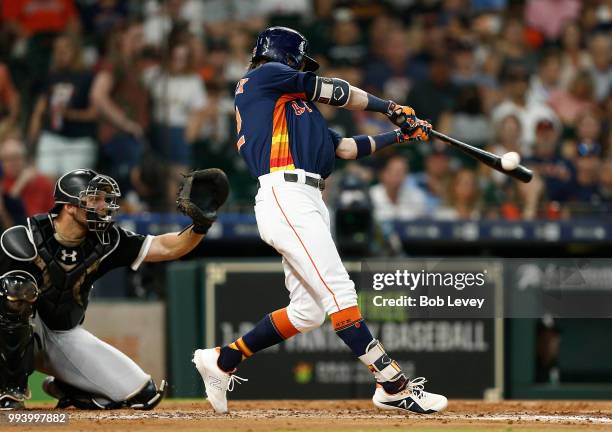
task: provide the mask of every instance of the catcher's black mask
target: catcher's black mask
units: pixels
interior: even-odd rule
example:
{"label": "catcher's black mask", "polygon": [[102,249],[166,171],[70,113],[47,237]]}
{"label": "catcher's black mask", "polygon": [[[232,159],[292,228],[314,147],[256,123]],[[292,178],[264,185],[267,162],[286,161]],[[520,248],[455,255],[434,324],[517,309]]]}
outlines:
{"label": "catcher's black mask", "polygon": [[121,195],[119,187],[116,181],[112,178],[105,175],[99,174],[90,180],[86,188],[79,193],[79,207],[86,211],[86,218],[88,229],[97,233],[102,243],[108,243],[108,235],[106,235],[107,230],[111,227],[114,222],[114,217],[120,207],[116,202]]}

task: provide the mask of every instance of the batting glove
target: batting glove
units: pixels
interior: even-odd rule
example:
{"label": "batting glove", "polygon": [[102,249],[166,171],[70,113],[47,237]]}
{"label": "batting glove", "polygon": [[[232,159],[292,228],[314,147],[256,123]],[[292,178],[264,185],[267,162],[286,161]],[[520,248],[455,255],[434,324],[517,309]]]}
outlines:
{"label": "batting glove", "polygon": [[399,105],[391,101],[386,114],[391,122],[395,125],[401,128],[409,127],[413,127],[417,119],[414,109],[408,106]]}
{"label": "batting glove", "polygon": [[404,141],[428,141],[432,130],[432,126],[428,121],[416,119],[413,126],[409,126],[401,127],[400,130]]}

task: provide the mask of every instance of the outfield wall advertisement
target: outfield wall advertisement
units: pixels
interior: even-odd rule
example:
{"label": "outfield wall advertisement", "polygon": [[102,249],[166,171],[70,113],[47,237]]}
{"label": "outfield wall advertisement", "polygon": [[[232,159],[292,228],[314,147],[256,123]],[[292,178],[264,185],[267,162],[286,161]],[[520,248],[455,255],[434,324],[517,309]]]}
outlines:
{"label": "outfield wall advertisement", "polygon": [[[429,317],[413,313],[409,307],[401,306],[401,301],[410,295],[409,287],[386,286],[383,298],[398,300],[391,307],[388,301],[382,304],[381,290],[375,290],[366,280],[372,267],[363,263],[348,263],[347,267],[357,286],[361,310],[373,335],[381,341],[392,357],[398,361],[410,377],[425,376],[429,381],[427,390],[444,393],[450,397],[476,398],[495,397],[501,394],[502,378],[495,365],[502,359],[501,346],[501,321],[490,317],[456,316],[448,312],[444,317]],[[369,398],[374,390],[372,375],[365,366],[355,359],[346,346],[335,334],[328,319],[323,326],[309,333],[297,336],[280,345],[260,352],[240,366],[238,375],[248,378],[249,382],[239,388],[231,397],[243,399],[308,398]],[[251,329],[265,314],[287,305],[289,299],[280,262],[228,263],[210,262],[205,267],[205,306],[207,346],[227,344]],[[457,263],[446,270],[451,273],[465,270],[466,266],[474,267],[474,263],[465,263],[459,268]],[[501,279],[493,279],[489,283],[501,283]],[[495,298],[490,295],[489,301],[494,305]]]}

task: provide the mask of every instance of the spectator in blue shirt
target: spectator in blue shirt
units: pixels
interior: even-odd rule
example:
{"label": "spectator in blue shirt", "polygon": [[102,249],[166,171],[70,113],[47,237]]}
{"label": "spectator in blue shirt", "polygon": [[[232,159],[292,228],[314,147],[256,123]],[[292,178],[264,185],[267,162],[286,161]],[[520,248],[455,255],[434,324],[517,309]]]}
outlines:
{"label": "spectator in blue shirt", "polygon": [[525,161],[527,165],[535,170],[544,180],[547,198],[552,201],[567,202],[571,197],[571,191],[575,176],[575,168],[571,162],[559,155],[559,132],[558,125],[547,119],[543,118],[536,123],[535,142],[533,156]]}

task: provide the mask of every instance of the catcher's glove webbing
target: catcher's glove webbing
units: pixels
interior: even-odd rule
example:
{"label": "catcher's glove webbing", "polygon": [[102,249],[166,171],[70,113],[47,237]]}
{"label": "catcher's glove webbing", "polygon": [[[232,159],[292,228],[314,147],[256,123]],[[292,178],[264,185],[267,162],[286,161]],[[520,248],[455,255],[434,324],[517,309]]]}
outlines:
{"label": "catcher's glove webbing", "polygon": [[179,211],[191,218],[193,222],[192,227],[193,232],[200,234],[206,234],[208,230],[217,217],[217,211],[227,199],[229,192],[229,183],[226,175],[222,170],[215,168],[209,169],[197,170],[185,175],[179,189],[177,200],[177,207]]}

